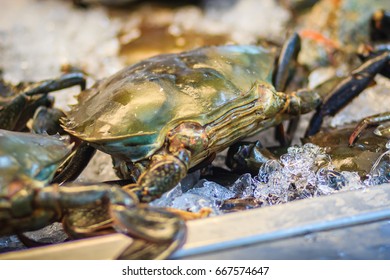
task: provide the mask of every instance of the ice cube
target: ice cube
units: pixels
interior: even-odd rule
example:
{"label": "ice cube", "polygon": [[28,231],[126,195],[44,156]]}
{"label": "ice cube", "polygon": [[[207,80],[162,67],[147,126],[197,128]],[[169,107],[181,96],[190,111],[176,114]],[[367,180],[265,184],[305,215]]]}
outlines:
{"label": "ice cube", "polygon": [[268,183],[270,174],[281,170],[282,168],[282,167],[279,161],[275,160],[268,160],[267,162],[260,167],[259,172],[257,177],[258,181],[259,181],[263,183]]}
{"label": "ice cube", "polygon": [[217,202],[217,201],[210,198],[205,197],[201,195],[190,193],[184,193],[183,195],[176,198],[174,200],[172,203],[172,207],[174,208],[192,212],[198,212],[203,208],[211,208],[213,212],[209,215],[217,215],[222,213],[219,209],[220,203]]}
{"label": "ice cube", "polygon": [[177,185],[169,191],[164,193],[161,197],[151,202],[150,201],[150,205],[158,207],[172,207],[173,202],[175,199],[183,194],[182,190],[181,183],[180,183]]}
{"label": "ice cube", "polygon": [[235,197],[235,193],[227,188],[220,185],[214,182],[202,179],[190,189],[184,192],[180,183],[174,188],[168,192],[164,193],[161,198],[160,198],[149,203],[153,206],[162,207],[171,207],[192,212],[199,212],[203,208],[207,207],[212,209],[212,214],[220,214],[221,212],[219,208],[225,200]]}
{"label": "ice cube", "polygon": [[322,169],[319,169],[316,175],[317,181],[317,186],[319,194],[320,195],[326,195],[334,192],[334,191],[342,189],[347,184],[347,180],[346,179],[341,173],[334,170],[329,169],[325,168],[320,168]]}
{"label": "ice cube", "polygon": [[229,190],[233,192],[237,198],[238,197],[242,198],[249,197],[253,197],[253,192],[256,186],[256,183],[249,172],[239,177],[229,188]]}
{"label": "ice cube", "polygon": [[234,192],[233,192],[227,188],[220,185],[214,182],[205,180],[203,179],[193,188],[187,191],[187,193],[194,194],[196,194],[205,198],[221,202],[222,201],[232,198],[235,196]]}
{"label": "ice cube", "polygon": [[[364,183],[369,186],[382,184],[385,183],[389,183],[390,181],[390,150],[388,150],[380,156],[376,162],[374,164],[369,174],[368,175],[368,179],[365,180]],[[390,141],[386,144],[389,145]]]}
{"label": "ice cube", "polygon": [[345,187],[341,190],[349,190],[362,189],[366,188],[366,185],[362,182],[360,177],[357,172],[353,172],[343,171],[341,173],[344,178],[345,178],[346,182],[347,182]]}

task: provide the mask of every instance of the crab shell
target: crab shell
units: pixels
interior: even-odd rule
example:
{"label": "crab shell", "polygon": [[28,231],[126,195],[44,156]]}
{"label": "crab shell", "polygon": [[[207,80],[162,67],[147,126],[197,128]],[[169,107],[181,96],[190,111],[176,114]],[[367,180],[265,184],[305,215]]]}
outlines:
{"label": "crab shell", "polygon": [[34,185],[42,187],[48,183],[52,178],[57,168],[66,157],[71,153],[73,145],[69,143],[69,139],[46,135],[39,135],[28,133],[16,132],[0,129],[0,198],[3,191],[5,192],[12,181],[23,177],[26,181],[30,180],[34,182]]}
{"label": "crab shell", "polygon": [[257,46],[245,46],[228,45],[224,46],[206,47],[183,53],[161,55],[142,61],[119,72],[110,77],[95,84],[92,88],[81,93],[78,98],[78,104],[72,107],[63,126],[69,133],[90,143],[97,148],[115,157],[135,162],[148,158],[164,145],[168,134],[183,123],[195,123],[203,128],[208,138],[208,146],[200,153],[191,159],[191,166],[196,165],[210,154],[224,149],[237,140],[275,124],[273,118],[285,104],[285,95],[277,92],[272,85],[272,77],[276,55],[274,51]]}

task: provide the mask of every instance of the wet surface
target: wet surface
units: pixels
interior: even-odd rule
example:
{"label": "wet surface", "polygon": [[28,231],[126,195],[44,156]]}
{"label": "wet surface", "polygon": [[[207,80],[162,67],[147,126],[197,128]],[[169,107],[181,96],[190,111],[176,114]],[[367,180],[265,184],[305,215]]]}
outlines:
{"label": "wet surface", "polygon": [[389,140],[387,137],[381,137],[374,134],[375,127],[371,127],[365,130],[356,142],[352,147],[348,144],[348,140],[355,127],[354,125],[350,125],[342,129],[327,129],[304,141],[307,141],[323,147],[332,158],[333,163],[338,170],[358,172],[358,173],[363,179],[371,170],[371,169],[380,156],[388,150],[386,146]]}
{"label": "wet surface", "polygon": [[[239,43],[250,44],[259,43],[280,46],[287,34],[285,30],[291,31],[291,20],[295,21],[295,14],[271,0],[263,1],[199,1],[202,5],[165,5],[161,3],[142,1],[128,7],[109,7],[94,4],[85,9],[73,6],[71,1],[4,0],[0,13],[0,67],[4,79],[13,83],[52,78],[60,75],[64,69],[79,69],[88,74],[88,85],[108,76],[128,65],[161,53],[173,53],[206,45]],[[310,173],[317,181],[319,175],[310,169],[294,172],[295,189],[291,190],[289,186],[281,184],[276,188],[269,186],[267,182],[252,184],[256,178],[238,175],[215,177],[209,176],[206,181],[201,181],[195,190],[187,191],[190,187],[180,187],[186,195],[191,196],[196,205],[188,204],[186,197],[181,197],[175,204],[178,208],[198,210],[202,207],[211,207],[217,214],[279,203],[294,199],[313,196],[317,189],[308,186],[298,180]],[[386,139],[375,140],[370,131],[360,138],[361,143],[350,150],[342,140],[350,131],[326,132],[318,136],[320,146],[328,146],[336,173],[326,172],[322,174],[337,187],[329,189],[327,184],[322,190],[327,189],[326,194],[336,191],[339,184],[344,188],[348,183],[341,171],[358,172],[363,178],[371,171],[371,167],[386,150]],[[368,89],[334,118],[327,119],[327,124],[334,126],[356,121],[365,116],[390,110],[384,101],[389,93],[390,83],[382,77],[378,77],[375,86]],[[83,182],[113,180],[118,179],[112,169],[111,158],[99,151],[78,180]],[[56,106],[66,110],[77,100],[73,97],[79,92],[78,87],[51,94],[56,98]],[[309,236],[305,243],[297,239],[295,245],[287,241],[269,245],[269,250],[286,246],[296,253],[308,250],[311,240],[318,240],[322,235]],[[341,248],[322,252],[324,258],[352,258],[364,253],[357,250],[350,252]],[[0,250],[6,251],[22,248],[16,236],[0,238]],[[376,243],[374,250],[379,258],[388,258],[388,246]],[[357,234],[363,234],[364,230],[375,232],[378,227],[386,232],[386,222],[373,225],[368,225]],[[307,123],[307,117],[300,122],[300,129],[295,136],[294,143],[299,143]],[[265,144],[275,144],[272,133],[261,133]],[[335,247],[345,233],[340,233],[338,238],[329,243],[314,243],[321,247],[325,244]],[[336,69],[329,69],[332,75],[347,71],[343,65]],[[354,181],[355,186],[362,187],[360,179],[353,176],[349,178]],[[385,163],[382,172],[387,172],[389,158],[384,156]],[[222,156],[217,165],[225,167]],[[277,183],[287,179],[278,175]],[[315,254],[307,254],[308,258],[317,258]],[[223,185],[212,184],[213,179]],[[292,253],[283,256],[295,258]],[[234,180],[241,179],[234,187]],[[374,6],[382,4],[377,0]],[[332,57],[325,52],[327,58]]]}

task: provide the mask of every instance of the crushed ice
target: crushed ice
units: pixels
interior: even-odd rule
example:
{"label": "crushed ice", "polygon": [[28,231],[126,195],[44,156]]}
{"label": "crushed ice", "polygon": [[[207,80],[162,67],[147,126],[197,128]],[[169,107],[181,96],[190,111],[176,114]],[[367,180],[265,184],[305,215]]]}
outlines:
{"label": "crushed ice", "polygon": [[310,143],[300,147],[296,146],[288,148],[287,153],[281,156],[279,160],[269,160],[261,167],[257,176],[252,176],[248,173],[241,176],[228,188],[211,181],[201,180],[191,188],[185,187],[180,184],[157,200],[151,203],[155,206],[172,207],[197,213],[202,207],[212,208],[214,216],[224,213],[220,208],[224,201],[233,198],[255,198],[261,206],[267,206],[284,203],[294,200],[326,195],[341,191],[361,189],[371,186],[390,182],[390,149],[380,156],[374,165],[366,180],[362,181],[357,172],[337,171],[329,155],[321,148]]}
{"label": "crushed ice", "polygon": [[160,198],[150,203],[152,206],[171,207],[183,210],[194,212],[199,212],[203,208],[210,208],[214,214],[221,214],[220,207],[224,201],[235,196],[234,192],[214,182],[203,179],[197,183],[190,189],[183,193],[183,188],[181,184],[178,184],[175,188],[170,191],[166,193]]}

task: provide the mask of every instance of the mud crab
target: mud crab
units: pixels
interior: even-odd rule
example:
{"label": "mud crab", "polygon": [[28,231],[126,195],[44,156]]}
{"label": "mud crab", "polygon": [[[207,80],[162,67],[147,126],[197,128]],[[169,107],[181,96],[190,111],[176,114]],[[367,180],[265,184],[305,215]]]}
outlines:
{"label": "mud crab", "polygon": [[[294,66],[299,49],[300,39],[297,34],[293,34],[283,47],[275,68],[276,51],[256,46],[241,46],[233,45],[205,47],[182,53],[156,56],[133,65],[96,84],[79,95],[77,104],[71,109],[63,123],[66,131],[72,135],[86,142],[91,146],[111,155],[118,175],[123,178],[133,178],[137,183],[133,186],[141,200],[146,202],[154,199],[177,184],[191,168],[195,168],[205,162],[210,162],[217,153],[247,136],[279,124],[284,120],[312,111],[320,104],[325,94],[315,91],[301,90],[288,94],[282,93],[287,83],[290,73]],[[389,53],[385,52],[366,62],[338,87],[324,103],[312,124],[308,134],[312,134],[319,129],[323,117],[333,113],[345,105],[346,100],[351,99],[369,84],[373,77],[388,65]]]}
{"label": "mud crab", "polygon": [[72,237],[76,238],[101,234],[113,231],[113,226],[118,231],[149,242],[171,244],[168,248],[169,253],[178,248],[182,242],[185,235],[185,226],[183,221],[175,214],[159,208],[150,208],[139,205],[136,197],[130,193],[124,191],[118,186],[101,183],[97,184],[82,185],[74,183],[59,186],[50,182],[58,166],[69,154],[72,148],[69,142],[50,136],[0,130],[0,235],[6,235],[39,229],[56,221],[62,220],[66,232]]}
{"label": "mud crab", "polygon": [[[320,66],[328,66],[330,65],[338,67],[342,66],[338,71],[346,71],[343,69],[352,69],[360,65],[360,61],[356,57],[356,53],[360,50],[362,44],[372,44],[388,40],[389,20],[390,15],[387,11],[390,9],[390,5],[388,1],[378,0],[350,0],[330,1],[325,0],[319,1],[306,13],[301,16],[296,29],[302,37],[302,44],[304,51],[300,53],[299,58],[300,63],[311,69],[316,69]],[[305,2],[313,2],[311,1],[302,1]]]}
{"label": "mud crab", "polygon": [[[53,106],[55,99],[48,95],[49,93],[74,86],[79,86],[81,90],[85,90],[86,84],[84,75],[80,72],[69,72],[56,79],[52,79],[35,82],[21,82],[16,85],[7,82],[0,78],[0,129],[15,131],[28,131],[40,134],[46,134],[53,135],[58,133],[62,135],[65,133],[60,124],[60,119],[65,116],[63,111]],[[79,150],[85,154],[89,152],[91,157],[95,152],[88,149],[88,145],[80,145]],[[73,176],[67,179],[75,179],[86,165],[81,165],[76,166],[80,172],[73,171]],[[28,123],[29,119],[33,122]]]}

